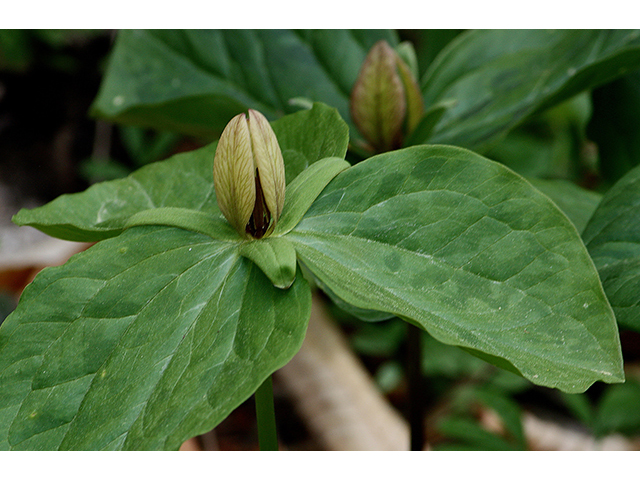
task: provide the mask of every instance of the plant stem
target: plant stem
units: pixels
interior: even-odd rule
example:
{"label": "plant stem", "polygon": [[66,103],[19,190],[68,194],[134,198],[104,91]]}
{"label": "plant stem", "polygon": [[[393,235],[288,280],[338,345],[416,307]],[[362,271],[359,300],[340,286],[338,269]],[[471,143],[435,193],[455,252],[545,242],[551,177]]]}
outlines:
{"label": "plant stem", "polygon": [[255,400],[257,421],[259,445],[261,451],[278,451],[278,443],[275,416],[272,383],[272,379],[270,375],[257,390],[254,395]]}
{"label": "plant stem", "polygon": [[410,447],[412,451],[419,451],[423,450],[425,442],[424,419],[424,381],[421,369],[421,356],[422,358],[421,346],[422,330],[414,325],[408,323],[407,336],[407,364],[406,368],[408,384],[408,414],[411,436]]}

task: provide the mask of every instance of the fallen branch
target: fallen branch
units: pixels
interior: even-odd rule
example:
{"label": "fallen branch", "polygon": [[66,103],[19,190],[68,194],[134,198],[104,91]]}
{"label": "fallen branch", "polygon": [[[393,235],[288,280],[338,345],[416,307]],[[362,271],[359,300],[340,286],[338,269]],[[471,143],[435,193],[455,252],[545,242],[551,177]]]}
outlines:
{"label": "fallen branch", "polygon": [[343,335],[326,313],[322,298],[317,295],[314,298],[309,326],[302,348],[290,362],[276,373],[284,388],[292,397],[299,413],[310,430],[328,450],[409,450],[409,429],[406,422],[381,393],[360,361],[352,351]]}

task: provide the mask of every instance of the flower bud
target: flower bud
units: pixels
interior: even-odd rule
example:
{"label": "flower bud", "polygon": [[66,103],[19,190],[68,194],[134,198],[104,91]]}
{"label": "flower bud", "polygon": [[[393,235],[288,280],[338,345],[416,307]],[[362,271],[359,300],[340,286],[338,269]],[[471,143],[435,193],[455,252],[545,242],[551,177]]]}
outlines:
{"label": "flower bud", "polygon": [[422,96],[416,80],[409,67],[385,40],[381,40],[374,45],[365,59],[351,93],[350,106],[352,119],[359,130],[370,145],[377,152],[389,151],[400,147],[404,137],[410,134],[422,117],[424,110]]}
{"label": "flower bud", "polygon": [[266,118],[261,113],[250,109],[248,113],[248,120],[244,113],[235,116],[226,126],[219,140],[214,159],[213,176],[217,200],[220,210],[230,223],[243,237],[260,238],[271,233],[282,212],[285,190],[285,172],[282,154],[275,134]]}

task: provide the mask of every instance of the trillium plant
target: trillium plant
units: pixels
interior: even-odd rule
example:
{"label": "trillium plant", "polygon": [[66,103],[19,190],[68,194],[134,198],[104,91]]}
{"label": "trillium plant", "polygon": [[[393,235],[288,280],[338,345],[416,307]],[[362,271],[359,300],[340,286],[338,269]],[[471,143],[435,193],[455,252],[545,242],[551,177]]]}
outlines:
{"label": "trillium plant", "polygon": [[[469,105],[455,71],[473,65],[450,60],[475,50],[485,33],[445,49],[427,77],[426,87],[418,82],[410,50],[370,40],[351,73],[349,113],[320,102],[295,100],[296,111],[269,122],[257,104],[231,116],[217,142],[142,168],[125,178],[97,184],[81,193],[62,196],[40,208],[20,211],[13,220],[63,239],[96,243],[61,266],[44,269],[23,292],[19,305],[0,329],[0,447],[7,449],[177,449],[185,440],[212,429],[255,392],[261,448],[276,448],[270,377],[300,350],[310,316],[312,288],[320,288],[339,305],[369,321],[396,316],[443,343],[456,346],[538,384],[571,393],[582,392],[595,382],[618,383],[625,379],[616,317],[599,276],[613,283],[628,251],[617,250],[616,231],[606,219],[625,202],[629,177],[606,197],[581,236],[575,224],[550,198],[514,171],[454,142],[474,113],[455,119]],[[622,56],[620,48],[577,67],[583,73],[606,57],[610,63],[639,62],[640,56]],[[479,146],[496,126],[475,124],[468,145]],[[123,31],[110,68],[118,67],[127,36]],[[530,112],[564,90],[564,78]],[[453,145],[431,144],[430,138],[449,139]],[[115,93],[119,106],[129,101]],[[457,89],[446,91],[445,79]]]}

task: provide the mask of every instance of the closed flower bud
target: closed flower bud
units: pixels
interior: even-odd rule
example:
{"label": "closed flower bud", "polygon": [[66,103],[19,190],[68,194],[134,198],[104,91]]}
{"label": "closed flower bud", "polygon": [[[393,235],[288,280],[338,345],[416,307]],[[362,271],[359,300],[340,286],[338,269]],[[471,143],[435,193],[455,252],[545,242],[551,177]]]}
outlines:
{"label": "closed flower bud", "polygon": [[377,152],[389,151],[400,147],[404,137],[410,134],[420,120],[424,112],[424,107],[421,93],[416,80],[408,66],[386,41],[382,40],[374,45],[365,59],[351,93],[350,106],[352,119],[359,130],[370,145]]}
{"label": "closed flower bud", "polygon": [[283,157],[275,134],[266,118],[261,113],[250,109],[248,113],[248,120],[244,113],[235,116],[226,126],[219,140],[214,159],[213,176],[217,200],[220,210],[230,223],[243,237],[260,238],[271,233],[282,212],[285,190],[285,175]]}

